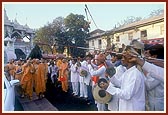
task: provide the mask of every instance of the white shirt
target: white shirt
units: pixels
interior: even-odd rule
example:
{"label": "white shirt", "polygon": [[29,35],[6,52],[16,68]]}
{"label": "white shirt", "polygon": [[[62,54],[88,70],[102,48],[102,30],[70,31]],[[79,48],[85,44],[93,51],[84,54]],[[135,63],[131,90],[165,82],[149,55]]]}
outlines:
{"label": "white shirt", "polygon": [[75,64],[71,64],[70,70],[71,72],[71,77],[70,75],[71,79],[71,82],[78,82],[79,80],[79,75],[76,67],[78,66]]}
{"label": "white shirt", "polygon": [[126,71],[126,68],[124,66],[120,65],[119,66],[115,68],[116,72],[113,77],[109,78],[109,79],[115,86],[120,87],[121,87],[122,74]]}
{"label": "white shirt", "polygon": [[[91,76],[99,76],[99,78],[105,78],[105,74],[106,68],[104,65],[102,66],[96,70],[92,69],[90,70]],[[105,104],[103,104],[96,102],[98,110],[99,111],[104,111],[105,109]]]}
{"label": "white shirt", "polygon": [[149,72],[146,76],[145,84],[146,86],[147,93],[149,104],[149,109],[153,111],[163,111],[164,109],[164,83],[161,81],[154,78],[153,79],[151,75]]}
{"label": "white shirt", "polygon": [[164,82],[164,68],[162,68],[160,67],[145,61],[144,66],[143,64],[142,69],[146,71],[151,74],[151,76],[163,82]]}
{"label": "white shirt", "polygon": [[106,68],[103,64],[103,66],[96,70],[92,69],[91,71],[90,69],[91,76],[99,76],[99,78],[105,78],[105,74]]}
{"label": "white shirt", "polygon": [[48,70],[51,75],[51,77],[55,75],[57,75],[58,68],[55,64],[54,66],[50,65],[48,69]]}
{"label": "white shirt", "polygon": [[[116,69],[116,72],[113,77],[110,78],[109,76],[109,80],[114,83],[114,86],[119,87],[122,85],[118,82],[117,83],[112,81],[121,81],[121,77],[122,75],[126,70],[126,68],[124,66],[120,65],[114,69]],[[119,99],[118,95],[114,94],[112,97],[111,101],[108,103],[108,109],[112,111],[118,111],[119,109]],[[117,80],[114,80],[115,79]]]}
{"label": "white shirt", "polygon": [[112,83],[109,83],[109,85],[106,91],[113,95],[116,94],[119,98],[119,111],[144,111],[145,109],[145,89],[144,78],[144,74],[139,71],[134,65],[133,67],[132,67],[125,71],[121,77],[122,77],[121,82],[121,88],[117,88],[112,85]]}
{"label": "white shirt", "polygon": [[91,78],[90,72],[89,71],[88,64],[86,60],[85,60],[81,62],[81,66],[78,71],[80,72],[82,68],[83,69],[87,71],[87,76],[83,77],[79,75],[79,82],[82,82],[86,84],[87,85],[89,85]]}

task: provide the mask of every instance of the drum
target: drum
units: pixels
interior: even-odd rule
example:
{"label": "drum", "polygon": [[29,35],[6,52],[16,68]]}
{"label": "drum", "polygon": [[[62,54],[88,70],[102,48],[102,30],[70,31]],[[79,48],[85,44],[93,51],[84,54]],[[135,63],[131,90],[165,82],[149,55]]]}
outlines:
{"label": "drum", "polygon": [[93,91],[93,96],[95,100],[99,103],[105,104],[106,103],[110,102],[112,98],[112,95],[108,93],[108,92],[103,89],[102,89],[96,84],[94,87],[92,93]]}
{"label": "drum", "polygon": [[83,69],[80,71],[80,76],[85,77],[88,75],[87,71]]}

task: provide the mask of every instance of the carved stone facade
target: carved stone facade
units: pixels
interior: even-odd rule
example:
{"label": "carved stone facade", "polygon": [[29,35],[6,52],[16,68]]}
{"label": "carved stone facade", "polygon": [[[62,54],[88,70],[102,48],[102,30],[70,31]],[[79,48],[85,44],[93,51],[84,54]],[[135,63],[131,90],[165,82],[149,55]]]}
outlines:
{"label": "carved stone facade", "polygon": [[[28,55],[33,47],[33,39],[35,35],[35,30],[34,30],[30,28],[29,28],[27,24],[25,25],[21,25],[17,22],[16,18],[14,21],[9,20],[8,16],[7,15],[6,10],[4,9],[4,49],[10,49],[6,47],[8,46],[7,45],[8,41],[6,40],[5,39],[6,38],[8,37],[9,38],[12,40],[13,47],[10,47],[14,49],[12,50],[15,51],[15,49],[20,49],[27,55]],[[26,38],[28,41],[23,40]]]}

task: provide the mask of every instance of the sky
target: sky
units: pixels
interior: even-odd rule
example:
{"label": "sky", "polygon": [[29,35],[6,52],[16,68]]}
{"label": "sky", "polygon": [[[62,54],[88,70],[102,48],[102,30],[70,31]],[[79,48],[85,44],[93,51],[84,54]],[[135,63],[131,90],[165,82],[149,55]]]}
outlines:
{"label": "sky", "polygon": [[[91,14],[92,15],[90,16],[87,12],[89,20],[91,22],[90,27],[91,25],[90,31],[92,31],[96,29],[100,29],[104,31],[113,29],[113,28],[117,23],[122,21],[128,17],[130,16],[139,17],[145,18],[148,17],[151,12],[155,10],[162,9],[166,9],[166,2],[139,2],[132,3],[134,2],[122,2],[118,3],[114,2],[100,2],[102,3],[96,2],[72,2],[64,2],[60,3],[56,2],[51,3],[35,2],[32,3],[28,2],[19,3],[15,2],[15,3],[10,2],[10,3],[6,2],[2,2],[3,6],[2,8],[6,10],[8,18],[11,20],[17,19],[18,22],[22,25],[23,25],[27,24],[30,28],[35,29],[42,27],[48,23],[52,23],[52,21],[56,18],[61,16],[62,17],[66,18],[70,13],[83,15],[86,17],[85,8],[85,4],[86,4]],[[93,20],[95,21],[97,28],[94,23]],[[92,21],[91,17],[91,16],[93,17]]]}

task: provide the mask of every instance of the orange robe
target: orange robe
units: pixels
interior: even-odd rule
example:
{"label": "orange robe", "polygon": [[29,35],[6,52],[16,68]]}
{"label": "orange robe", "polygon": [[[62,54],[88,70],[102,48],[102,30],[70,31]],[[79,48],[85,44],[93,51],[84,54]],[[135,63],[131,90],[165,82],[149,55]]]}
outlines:
{"label": "orange robe", "polygon": [[23,76],[21,80],[21,84],[25,94],[30,97],[32,97],[33,91],[33,85],[32,87],[33,83],[32,85],[33,72],[34,68],[33,68],[32,64],[30,65],[24,65],[23,70]]}
{"label": "orange robe", "polygon": [[46,86],[45,82],[46,74],[46,69],[47,69],[44,63],[40,63],[37,68],[35,75],[35,90],[37,95],[39,95],[40,92],[43,93],[46,91]]}
{"label": "orange robe", "polygon": [[[12,62],[12,64],[10,63],[6,65],[7,71],[9,74],[11,78],[12,75],[13,79],[15,79],[14,75],[15,77],[15,66]],[[9,79],[10,79],[10,78],[9,77]]]}
{"label": "orange robe", "polygon": [[60,77],[64,77],[64,79],[65,80],[61,81],[62,85],[62,90],[65,92],[67,92],[68,88],[68,63],[64,62],[66,63],[62,63],[60,67],[60,73],[61,73]]}
{"label": "orange robe", "polygon": [[21,65],[17,65],[16,67],[15,65],[15,79],[19,79],[17,80],[21,81],[21,77],[23,76],[23,69]]}
{"label": "orange robe", "polygon": [[[58,59],[56,65],[59,69],[60,69],[62,63],[61,59]],[[58,82],[59,80],[60,82],[61,72],[60,70],[59,70]]]}
{"label": "orange robe", "polygon": [[45,72],[45,82],[47,82],[48,76],[48,65],[49,64],[45,63],[45,69],[46,67]]}

